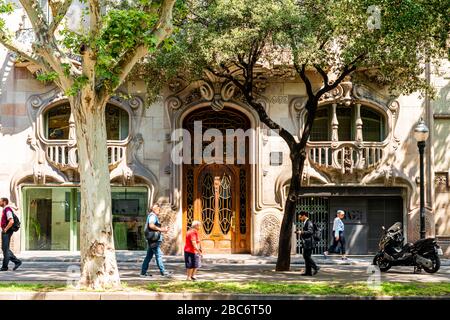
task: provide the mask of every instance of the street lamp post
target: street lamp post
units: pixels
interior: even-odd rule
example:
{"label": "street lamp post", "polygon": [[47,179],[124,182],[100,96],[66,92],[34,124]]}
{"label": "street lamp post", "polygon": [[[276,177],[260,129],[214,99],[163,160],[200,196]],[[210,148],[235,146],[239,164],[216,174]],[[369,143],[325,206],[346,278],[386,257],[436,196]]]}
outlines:
{"label": "street lamp post", "polygon": [[429,130],[424,121],[422,117],[414,130],[414,135],[417,142],[418,147],[420,156],[420,238],[424,239],[426,234],[425,227],[425,222],[424,187],[424,152],[427,139],[429,135]]}

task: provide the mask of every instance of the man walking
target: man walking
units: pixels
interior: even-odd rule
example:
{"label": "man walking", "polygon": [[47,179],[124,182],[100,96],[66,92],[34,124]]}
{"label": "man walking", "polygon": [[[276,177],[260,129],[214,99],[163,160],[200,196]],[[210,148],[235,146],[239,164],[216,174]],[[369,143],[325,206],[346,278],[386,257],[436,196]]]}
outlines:
{"label": "man walking", "polygon": [[13,212],[12,208],[8,205],[10,201],[6,198],[0,198],[0,207],[3,208],[1,218],[2,240],[3,262],[0,271],[8,271],[8,265],[11,260],[15,265],[13,270],[17,270],[22,263],[14,254],[10,249],[10,241],[14,231],[10,228],[13,226],[14,222]]}
{"label": "man walking", "polygon": [[[299,214],[299,219],[303,224],[303,229],[299,232],[301,240],[303,244],[303,255],[305,262],[305,271],[301,276],[311,276],[316,274],[320,269],[313,260],[311,256],[315,245],[314,238],[314,229],[313,222],[309,220],[309,214],[305,211],[301,211]],[[315,271],[312,274],[312,268]]]}
{"label": "man walking", "polygon": [[345,254],[345,247],[344,224],[342,220],[343,220],[345,216],[345,212],[342,210],[337,210],[336,217],[334,220],[333,227],[333,243],[329,248],[329,250],[324,252],[324,257],[326,258],[328,256],[329,252],[335,253],[337,247],[340,243],[340,249],[342,256],[342,260],[347,260],[347,258]]}
{"label": "man walking", "polygon": [[147,217],[146,226],[149,230],[154,231],[160,232],[159,238],[155,241],[147,240],[148,245],[147,254],[143,262],[141,270],[141,277],[147,277],[152,275],[147,273],[148,267],[153,255],[155,255],[156,263],[159,269],[162,276],[167,277],[171,276],[170,272],[165,271],[164,265],[162,259],[162,252],[160,248],[162,243],[163,239],[162,233],[166,233],[168,231],[168,227],[162,227],[159,221],[158,216],[160,212],[160,205],[156,203],[152,206],[152,210]]}

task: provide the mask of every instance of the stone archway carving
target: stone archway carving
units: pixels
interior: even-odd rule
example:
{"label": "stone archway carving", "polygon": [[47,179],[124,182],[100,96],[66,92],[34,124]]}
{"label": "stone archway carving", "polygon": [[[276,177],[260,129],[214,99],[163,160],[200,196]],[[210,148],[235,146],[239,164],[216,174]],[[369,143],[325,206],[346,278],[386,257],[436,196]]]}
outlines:
{"label": "stone archway carving", "polygon": [[[259,128],[259,118],[255,111],[246,104],[245,99],[242,95],[234,86],[231,82],[220,79],[209,74],[207,78],[190,83],[186,83],[179,79],[172,82],[169,86],[172,94],[165,99],[165,111],[169,120],[170,127],[172,131],[182,128],[183,118],[193,109],[209,106],[216,111],[222,110],[225,106],[236,109],[246,114],[249,118],[252,124],[252,128]],[[172,163],[169,171],[172,176],[170,201],[173,210],[179,210],[181,206],[181,166]],[[255,198],[256,208],[263,208],[259,187]],[[259,158],[259,145],[258,140],[259,130],[256,130],[255,141],[255,154]],[[259,176],[263,174],[254,174],[260,170],[259,161],[255,161],[256,164],[252,170],[252,177]],[[259,100],[267,109],[267,104],[265,98],[260,96]],[[172,145],[172,150],[179,141],[171,141]]]}

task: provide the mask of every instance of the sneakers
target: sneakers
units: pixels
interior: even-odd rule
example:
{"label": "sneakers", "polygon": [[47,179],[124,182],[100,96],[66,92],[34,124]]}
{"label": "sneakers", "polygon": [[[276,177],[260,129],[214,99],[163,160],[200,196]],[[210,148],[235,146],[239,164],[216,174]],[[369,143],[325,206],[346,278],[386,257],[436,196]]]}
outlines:
{"label": "sneakers", "polygon": [[140,277],[144,278],[151,277],[153,276],[151,274],[147,272],[148,273],[142,274],[140,274]]}
{"label": "sneakers", "polygon": [[349,258],[345,257],[340,258],[344,261],[349,260],[347,259]]}
{"label": "sneakers", "polygon": [[16,263],[13,269],[13,270],[17,270],[22,264],[22,261],[18,261],[20,262]]}
{"label": "sneakers", "polygon": [[166,272],[160,276],[170,278],[173,276],[173,273],[171,272]]}
{"label": "sneakers", "polygon": [[0,271],[8,271],[8,268],[1,268]]}

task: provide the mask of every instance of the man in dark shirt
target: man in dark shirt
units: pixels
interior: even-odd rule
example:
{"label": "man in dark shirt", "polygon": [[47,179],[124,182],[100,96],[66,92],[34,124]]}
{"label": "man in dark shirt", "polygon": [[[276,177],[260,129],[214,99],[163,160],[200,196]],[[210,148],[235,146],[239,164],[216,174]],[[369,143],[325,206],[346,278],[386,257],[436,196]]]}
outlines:
{"label": "man in dark shirt", "polygon": [[313,276],[312,269],[314,269],[314,275],[321,269],[317,266],[311,256],[315,245],[314,236],[313,238],[314,232],[314,227],[312,221],[309,220],[308,216],[309,216],[308,212],[302,211],[299,214],[299,219],[303,224],[303,230],[299,231],[300,235],[303,245],[303,255],[305,262],[305,271],[301,276]]}
{"label": "man in dark shirt", "polygon": [[9,202],[8,198],[0,198],[0,207],[3,208],[1,218],[2,240],[3,262],[0,271],[8,271],[8,265],[11,260],[15,265],[13,270],[16,270],[22,263],[14,254],[10,249],[10,242],[13,232],[11,228],[14,223],[13,213],[12,208],[8,206]]}

